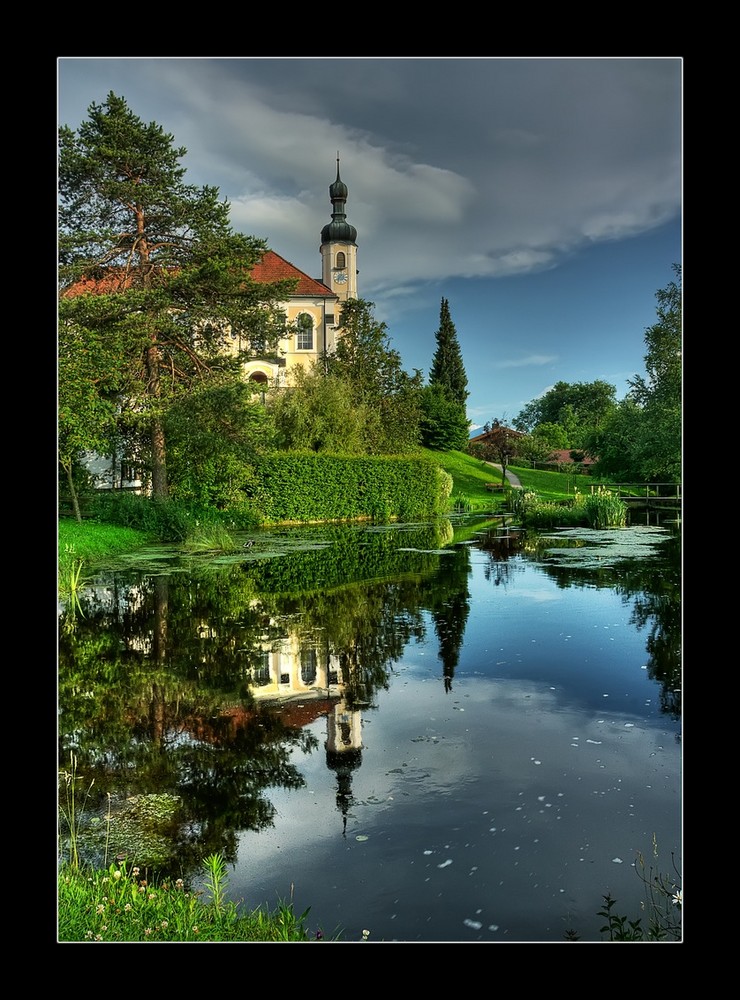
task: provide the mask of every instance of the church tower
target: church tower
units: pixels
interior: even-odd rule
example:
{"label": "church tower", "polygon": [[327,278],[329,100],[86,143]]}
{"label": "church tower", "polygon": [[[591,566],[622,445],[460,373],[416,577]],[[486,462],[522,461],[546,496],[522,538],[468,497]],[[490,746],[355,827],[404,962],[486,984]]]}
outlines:
{"label": "church tower", "polygon": [[339,169],[339,156],[337,153],[337,169],[336,180],[328,187],[332,206],[332,221],[323,227],[321,232],[322,280],[339,298],[340,304],[350,298],[357,298],[357,262],[356,229],[346,221],[345,205],[348,193],[347,185],[341,181]]}

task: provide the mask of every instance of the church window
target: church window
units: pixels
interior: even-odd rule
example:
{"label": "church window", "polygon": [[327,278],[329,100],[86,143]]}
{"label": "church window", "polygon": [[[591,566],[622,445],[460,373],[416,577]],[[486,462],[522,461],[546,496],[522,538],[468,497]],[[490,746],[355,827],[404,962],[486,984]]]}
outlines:
{"label": "church window", "polygon": [[346,257],[345,253],[340,251],[336,256],[336,268],[346,268]]}
{"label": "church window", "polygon": [[312,649],[303,649],[301,652],[301,679],[304,684],[310,685],[315,682],[317,674],[317,664],[316,651]]}
{"label": "church window", "polygon": [[263,686],[269,684],[271,679],[270,672],[270,656],[269,651],[260,651],[258,654],[258,662],[254,671],[254,683],[259,686]]}
{"label": "church window", "polygon": [[298,350],[314,350],[313,325],[313,321],[311,316],[305,313],[301,313],[297,318],[296,324],[297,326],[297,338],[296,345]]}

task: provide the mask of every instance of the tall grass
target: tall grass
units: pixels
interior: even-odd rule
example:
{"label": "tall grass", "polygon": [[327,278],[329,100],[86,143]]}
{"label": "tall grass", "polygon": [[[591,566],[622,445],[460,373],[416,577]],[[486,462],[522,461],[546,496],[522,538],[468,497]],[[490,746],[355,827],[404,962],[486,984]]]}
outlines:
{"label": "tall grass", "polygon": [[580,494],[576,500],[576,506],[583,509],[589,526],[598,529],[617,527],[625,527],[627,519],[627,504],[603,486],[599,486],[596,491],[588,495],[581,501]]}
{"label": "tall grass", "polygon": [[69,853],[68,864],[75,869],[79,869],[79,839],[85,807],[94,783],[94,777],[80,800],[77,789],[78,785],[82,780],[77,768],[77,755],[71,752],[69,769],[63,768],[59,773],[59,778],[62,794],[62,802],[59,809],[60,830],[59,828],[60,854],[62,850],[62,844],[66,844],[66,849]]}
{"label": "tall grass", "polygon": [[[325,940],[324,934],[319,930],[311,934],[306,922],[308,911],[297,917],[291,904],[280,902],[274,912],[261,908],[247,910],[224,898],[226,887],[226,867],[222,857],[215,855],[205,861],[203,866],[214,878],[207,890],[193,891],[180,879],[149,879],[139,868],[113,863],[106,869],[95,871],[64,864],[59,868],[57,893],[58,903],[57,935],[60,942],[270,942],[279,941],[302,942]],[[217,900],[206,894],[215,888],[218,894]]]}
{"label": "tall grass", "polygon": [[558,527],[573,527],[582,526],[601,529],[606,528],[625,527],[627,518],[627,505],[603,487],[599,487],[597,491],[591,494],[576,494],[572,499],[558,502],[543,500],[538,493],[530,489],[523,489],[512,492],[512,510],[523,526],[548,530]]}

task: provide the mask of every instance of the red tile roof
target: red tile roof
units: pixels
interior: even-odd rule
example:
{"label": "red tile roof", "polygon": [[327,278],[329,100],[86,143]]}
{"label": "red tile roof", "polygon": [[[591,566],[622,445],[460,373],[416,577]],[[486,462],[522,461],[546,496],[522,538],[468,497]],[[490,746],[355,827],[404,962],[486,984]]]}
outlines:
{"label": "red tile roof", "polygon": [[[291,295],[328,298],[339,298],[321,280],[311,278],[272,250],[267,250],[260,261],[251,269],[250,276],[255,282],[270,283],[287,279],[296,279],[296,287]],[[113,268],[105,276],[98,278],[83,278],[63,291],[63,297],[74,297],[81,294],[100,293],[112,293],[125,290],[130,285],[131,279],[130,275],[122,270]]]}
{"label": "red tile roof", "polygon": [[505,430],[511,438],[520,437],[525,436],[521,433],[511,428],[502,426],[501,428],[492,429],[488,431],[484,431],[469,439],[468,444],[483,443],[493,439],[494,441],[496,439],[498,430]]}
{"label": "red tile roof", "polygon": [[[571,451],[579,452],[579,449],[564,449],[560,450],[555,450],[550,453],[547,460],[548,463],[569,464],[573,464],[574,460],[571,456]],[[595,460],[589,456],[584,456],[581,462],[577,463],[585,466],[595,464]]]}
{"label": "red tile roof", "polygon": [[297,278],[298,282],[293,294],[303,296],[338,297],[321,280],[311,278],[272,250],[267,250],[259,264],[255,265],[251,272],[252,278],[256,281],[268,283],[280,280]]}

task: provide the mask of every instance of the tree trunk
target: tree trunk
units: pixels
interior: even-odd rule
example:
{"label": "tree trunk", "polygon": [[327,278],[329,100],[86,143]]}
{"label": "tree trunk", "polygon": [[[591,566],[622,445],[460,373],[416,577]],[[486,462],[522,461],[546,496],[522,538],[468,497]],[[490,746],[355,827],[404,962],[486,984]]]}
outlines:
{"label": "tree trunk", "polygon": [[72,502],[74,515],[77,522],[81,523],[82,519],[77,492],[74,484],[72,472],[72,466],[71,462],[62,462],[66,474]]}
{"label": "tree trunk", "polygon": [[[153,496],[159,498],[166,498],[168,494],[168,487],[166,467],[166,450],[164,429],[159,414],[152,417],[151,430],[151,446],[152,490]],[[147,364],[149,376],[149,393],[155,400],[159,401],[161,394],[159,371],[160,356],[158,348],[154,342],[147,352]]]}
{"label": "tree trunk", "polygon": [[168,495],[168,486],[166,466],[166,454],[164,430],[160,419],[154,417],[151,428],[152,492],[154,497],[165,499]]}

